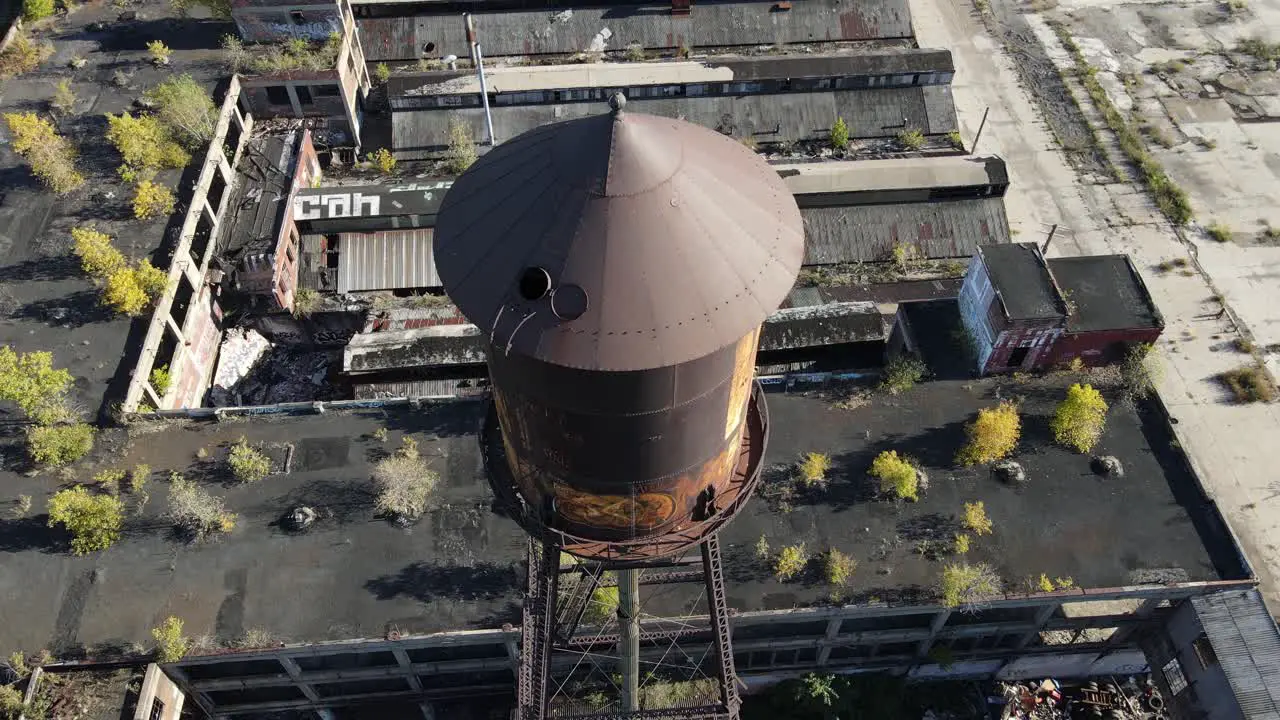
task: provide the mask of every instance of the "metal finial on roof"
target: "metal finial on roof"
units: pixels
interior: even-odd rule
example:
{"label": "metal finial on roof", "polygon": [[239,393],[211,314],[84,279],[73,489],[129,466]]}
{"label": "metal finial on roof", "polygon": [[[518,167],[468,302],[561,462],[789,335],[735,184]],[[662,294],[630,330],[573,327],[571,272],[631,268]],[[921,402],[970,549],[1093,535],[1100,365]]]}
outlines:
{"label": "metal finial on roof", "polygon": [[627,100],[625,95],[621,92],[616,92],[609,97],[609,104],[614,113],[620,113],[625,107]]}

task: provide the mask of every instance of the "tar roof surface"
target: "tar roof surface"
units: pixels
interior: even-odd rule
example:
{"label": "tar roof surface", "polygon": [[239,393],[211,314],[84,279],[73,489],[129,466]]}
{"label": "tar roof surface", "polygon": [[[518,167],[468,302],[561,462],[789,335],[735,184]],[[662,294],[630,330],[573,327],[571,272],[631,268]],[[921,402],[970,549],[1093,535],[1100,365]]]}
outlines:
{"label": "tar roof surface", "polygon": [[1068,324],[1069,329],[1075,331],[1093,331],[1163,327],[1163,320],[1136,269],[1125,255],[1110,255],[1049,259],[1049,267],[1060,288],[1069,298],[1073,308]]}
{"label": "tar roof surface", "polygon": [[1003,245],[982,247],[980,251],[991,282],[1002,302],[1008,318],[1018,320],[1047,319],[1061,317],[1064,312],[1059,302],[1060,296],[1047,269],[1043,257],[1033,243],[1014,243]]}
{"label": "tar roof surface", "polygon": [[[518,625],[525,535],[513,522],[491,512],[492,495],[483,476],[476,436],[482,405],[462,401],[417,411],[341,413],[223,423],[170,424],[151,434],[137,433],[122,455],[111,455],[112,436],[100,442],[99,467],[122,467],[146,461],[157,471],[145,510],[130,517],[122,542],[100,555],[71,556],[62,533],[47,528],[43,508],[59,482],[50,476],[0,475],[1,502],[25,493],[36,498],[30,517],[0,519],[0,607],[22,622],[0,624],[0,647],[66,649],[102,643],[150,642],[149,629],[170,614],[183,617],[189,635],[234,639],[250,628],[263,628],[290,642],[383,636],[390,627],[409,633]],[[917,541],[932,537],[945,544],[966,501],[984,500],[995,534],[975,539],[970,559],[992,562],[1013,585],[1028,577],[1071,575],[1081,587],[1107,587],[1131,583],[1144,570],[1165,571],[1146,577],[1219,578],[1211,559],[1226,540],[1199,533],[1203,501],[1155,416],[1114,404],[1099,450],[1123,459],[1127,471],[1124,479],[1102,479],[1089,472],[1088,458],[1048,444],[1047,419],[1061,389],[1051,385],[1001,385],[998,381],[939,380],[897,396],[876,394],[867,406],[844,411],[821,399],[769,394],[772,431],[767,459],[770,486],[805,451],[828,452],[835,461],[826,490],[799,493],[785,512],[775,499],[755,498],[723,533],[731,606],[743,611],[827,603],[832,591],[814,574],[780,585],[752,552],[761,534],[776,548],[803,542],[812,555],[834,546],[861,563],[848,590],[850,601],[926,598],[941,565],[917,554]],[[371,459],[396,447],[405,431],[419,441],[422,454],[441,475],[434,506],[420,522],[405,530],[376,517],[368,482]],[[1017,457],[1032,479],[1022,490],[1005,486],[981,468],[955,469],[950,461],[975,410],[994,401],[1024,393],[1024,437]],[[170,469],[198,476],[240,516],[236,530],[224,537],[193,546],[173,538],[164,519]],[[876,499],[864,472],[877,451],[893,448],[914,457],[928,468],[931,486],[919,503],[898,504]],[[292,472],[249,484],[230,484],[217,470],[229,444],[243,435],[261,443],[293,443]],[[280,517],[299,504],[316,508],[322,518],[306,533],[292,534],[279,527]],[[656,596],[651,612],[682,613],[680,595]],[[372,436],[380,427],[390,430],[385,444]],[[211,450],[208,461],[195,460],[199,448]]]}

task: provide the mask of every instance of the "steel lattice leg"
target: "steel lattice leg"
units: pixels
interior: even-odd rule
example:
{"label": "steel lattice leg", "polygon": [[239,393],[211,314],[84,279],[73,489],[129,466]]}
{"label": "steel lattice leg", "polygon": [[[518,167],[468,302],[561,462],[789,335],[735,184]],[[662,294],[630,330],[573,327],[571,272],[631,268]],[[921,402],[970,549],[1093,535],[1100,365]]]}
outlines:
{"label": "steel lattice leg", "polygon": [[517,699],[519,720],[543,720],[546,716],[549,657],[551,648],[556,606],[559,569],[559,551],[554,545],[531,538],[528,548],[528,563],[526,596],[523,611],[521,662],[518,675]]}
{"label": "steel lattice leg", "polygon": [[739,714],[740,705],[734,661],[723,572],[717,536],[713,535],[704,541],[701,546],[711,627],[713,632],[721,683],[721,701],[731,719],[736,720]]}

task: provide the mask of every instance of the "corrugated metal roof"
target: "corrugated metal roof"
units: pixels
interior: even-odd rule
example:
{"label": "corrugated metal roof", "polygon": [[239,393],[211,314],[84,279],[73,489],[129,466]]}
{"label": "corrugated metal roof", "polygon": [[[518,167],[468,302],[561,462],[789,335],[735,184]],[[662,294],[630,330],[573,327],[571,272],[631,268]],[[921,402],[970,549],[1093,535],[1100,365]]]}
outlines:
{"label": "corrugated metal roof", "polygon": [[1195,597],[1191,600],[1215,654],[1239,704],[1245,720],[1280,720],[1280,632],[1256,590],[1223,592]]}
{"label": "corrugated metal roof", "polygon": [[358,400],[404,398],[439,398],[472,397],[484,394],[489,388],[488,378],[468,378],[462,379],[411,380],[394,382],[368,383],[359,383],[354,386],[354,399]]}
{"label": "corrugated metal roof", "polygon": [[[876,89],[845,89],[832,91],[712,97],[638,98],[628,100],[628,107],[642,113],[681,119],[736,137],[751,136],[760,142],[790,142],[825,139],[836,116],[844,118],[853,137],[894,137],[905,125],[919,129],[926,135],[940,135],[958,129],[949,86],[932,86]],[[423,158],[442,151],[449,143],[449,123],[455,119],[469,126],[473,138],[486,137],[484,110],[478,108],[398,110],[392,113],[393,142],[398,156],[406,159]],[[565,120],[602,114],[601,103],[567,103],[559,104],[491,107],[494,129],[501,141],[541,126]]]}
{"label": "corrugated metal roof", "polygon": [[797,195],[880,191],[900,189],[933,189],[1008,184],[1008,177],[1004,160],[995,156],[959,156],[954,156],[846,161],[813,163],[774,164],[775,168],[790,190]]}
{"label": "corrugated metal roof", "polygon": [[806,232],[806,265],[885,261],[891,259],[895,244],[905,243],[913,248],[917,259],[965,258],[971,256],[980,245],[1009,243],[1010,233],[1002,197],[991,197],[975,200],[958,200],[941,202],[820,208],[802,208]]}
{"label": "corrugated metal roof", "polygon": [[[706,47],[908,38],[913,36],[910,12],[906,0],[803,0],[780,12],[769,2],[717,2],[696,5],[688,16],[672,16],[668,6],[627,5],[580,8],[474,13],[474,22],[486,56],[575,53],[590,50],[622,50],[635,43],[647,48]],[[369,61],[469,54],[461,14],[429,15],[419,8],[415,14],[397,18],[357,19],[362,46]]]}
{"label": "corrugated metal roof", "polygon": [[344,233],[339,235],[338,276],[338,293],[374,290],[441,287],[441,283],[433,258],[433,229],[387,231],[375,233]]}

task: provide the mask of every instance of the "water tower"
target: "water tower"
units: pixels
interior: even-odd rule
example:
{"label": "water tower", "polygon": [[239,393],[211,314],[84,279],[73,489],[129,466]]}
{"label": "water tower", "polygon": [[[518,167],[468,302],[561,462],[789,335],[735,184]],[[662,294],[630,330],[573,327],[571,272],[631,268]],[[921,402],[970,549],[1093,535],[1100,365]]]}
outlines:
{"label": "water tower", "polygon": [[[793,287],[803,254],[803,228],[798,207],[776,172],[738,141],[683,121],[624,111],[625,98],[615,95],[608,113],[540,127],[496,147],[458,178],[443,202],[435,231],[435,261],[446,290],[458,307],[487,337],[492,400],[482,436],[489,477],[502,506],[531,535],[517,704],[521,720],[557,716],[548,696],[552,648],[617,649],[621,699],[614,714],[631,718],[737,717],[738,707],[717,532],[741,509],[758,482],[769,427],[765,400],[753,378],[759,326]],[[696,628],[708,639],[719,695],[696,707],[640,711],[638,678],[642,644],[676,639],[688,628],[647,629],[637,620],[642,569],[658,582],[704,582],[709,623]],[[616,577],[618,633],[575,638],[587,596],[608,577]],[[567,595],[560,586],[562,550],[581,560],[579,581]],[[697,564],[676,559],[700,549],[701,569],[658,572]]]}

